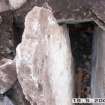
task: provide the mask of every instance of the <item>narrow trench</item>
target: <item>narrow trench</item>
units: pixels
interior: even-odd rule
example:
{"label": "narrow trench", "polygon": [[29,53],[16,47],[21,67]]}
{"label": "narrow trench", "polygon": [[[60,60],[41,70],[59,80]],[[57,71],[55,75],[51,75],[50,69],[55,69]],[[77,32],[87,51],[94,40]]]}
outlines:
{"label": "narrow trench", "polygon": [[[74,67],[75,71],[74,75],[75,81],[75,97],[78,98],[87,98],[91,97],[91,75],[92,63],[91,65],[92,61],[92,49],[93,45],[92,47],[93,41],[94,29],[96,25],[94,22],[83,22],[85,23],[72,24],[68,24],[67,26],[69,30],[70,39],[71,43],[71,47],[72,53],[74,60]],[[89,105],[91,104],[87,104],[85,105]]]}

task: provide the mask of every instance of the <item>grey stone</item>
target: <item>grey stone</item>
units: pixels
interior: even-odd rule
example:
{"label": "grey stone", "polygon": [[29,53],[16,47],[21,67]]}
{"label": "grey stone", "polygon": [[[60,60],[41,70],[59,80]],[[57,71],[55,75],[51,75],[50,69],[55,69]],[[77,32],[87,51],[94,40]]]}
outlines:
{"label": "grey stone", "polygon": [[0,105],[14,105],[12,101],[6,96],[0,96]]}
{"label": "grey stone", "polygon": [[0,94],[3,94],[10,89],[15,82],[17,78],[16,71],[16,66],[14,61],[9,59],[3,58],[5,59],[0,60]]}
{"label": "grey stone", "polygon": [[9,5],[8,0],[0,0],[0,14],[2,12],[9,11],[10,10],[10,6]]}
{"label": "grey stone", "polygon": [[23,92],[27,100],[33,105],[72,105],[71,98],[72,100],[73,84],[73,78],[72,57],[70,43],[69,35],[68,35],[66,26],[61,27],[57,24],[56,20],[53,16],[52,12],[49,10],[42,7],[34,7],[27,15],[25,21],[25,29],[22,37],[22,41],[18,46],[16,50],[16,63],[18,78],[23,90]]}
{"label": "grey stone", "polygon": [[[14,38],[15,40],[14,36],[13,23],[13,16],[12,11],[8,11],[6,12],[0,13],[0,15],[2,19],[2,22],[0,19],[0,60],[3,58],[13,59],[14,58],[14,54],[13,49],[15,52],[15,43]],[[11,44],[10,42],[11,39]]]}
{"label": "grey stone", "polygon": [[14,105],[12,101],[6,96],[5,96],[3,101],[3,105]]}

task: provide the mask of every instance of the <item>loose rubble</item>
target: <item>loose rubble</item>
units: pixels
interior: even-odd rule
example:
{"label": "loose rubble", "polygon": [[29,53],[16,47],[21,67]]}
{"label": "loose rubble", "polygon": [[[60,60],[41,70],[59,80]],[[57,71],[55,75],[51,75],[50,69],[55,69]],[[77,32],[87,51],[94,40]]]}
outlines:
{"label": "loose rubble", "polygon": [[70,42],[68,33],[64,31],[64,29],[58,25],[50,10],[44,8],[38,7],[34,7],[28,14],[26,17],[25,22],[25,29],[22,37],[22,41],[18,46],[16,50],[16,63],[18,78],[23,90],[23,92],[27,100],[30,101],[31,105],[72,105],[71,99],[72,99],[73,86],[73,82],[72,78],[73,74],[71,49],[70,48]]}
{"label": "loose rubble", "polygon": [[7,59],[6,58],[1,60],[0,61],[0,94],[3,94],[10,89],[17,79],[16,68],[15,62],[13,60]]}
{"label": "loose rubble", "polygon": [[0,60],[3,58],[13,59],[15,55],[15,42],[14,37],[13,22],[13,16],[12,11],[10,11],[6,12],[0,13]]}

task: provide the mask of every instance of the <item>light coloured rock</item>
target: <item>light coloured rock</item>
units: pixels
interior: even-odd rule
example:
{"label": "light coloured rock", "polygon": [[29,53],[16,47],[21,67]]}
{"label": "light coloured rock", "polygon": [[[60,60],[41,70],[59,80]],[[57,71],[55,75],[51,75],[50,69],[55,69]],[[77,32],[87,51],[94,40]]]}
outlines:
{"label": "light coloured rock", "polygon": [[2,94],[9,90],[12,86],[16,80],[17,78],[16,71],[16,67],[15,62],[9,59],[4,58],[4,60],[3,58],[0,62],[0,94]]}
{"label": "light coloured rock", "polygon": [[27,0],[9,0],[9,3],[11,7],[11,9],[17,9],[21,7]]}
{"label": "light coloured rock", "polygon": [[49,10],[44,8],[38,7],[34,7],[28,14],[26,17],[25,22],[25,29],[23,34],[22,41],[18,46],[16,50],[16,67],[19,81],[21,85],[26,98],[33,105],[72,105],[71,98],[72,100],[73,84],[73,80],[72,61],[72,57],[70,43],[70,39],[65,26],[61,27],[57,24],[56,20],[53,16],[52,12]]}

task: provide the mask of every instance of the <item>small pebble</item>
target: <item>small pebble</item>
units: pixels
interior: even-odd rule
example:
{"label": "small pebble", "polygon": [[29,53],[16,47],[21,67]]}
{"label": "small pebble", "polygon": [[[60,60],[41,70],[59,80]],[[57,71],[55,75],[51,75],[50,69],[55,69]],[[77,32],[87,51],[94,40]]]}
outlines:
{"label": "small pebble", "polygon": [[1,24],[3,20],[2,21],[2,16],[0,16],[0,24]]}

